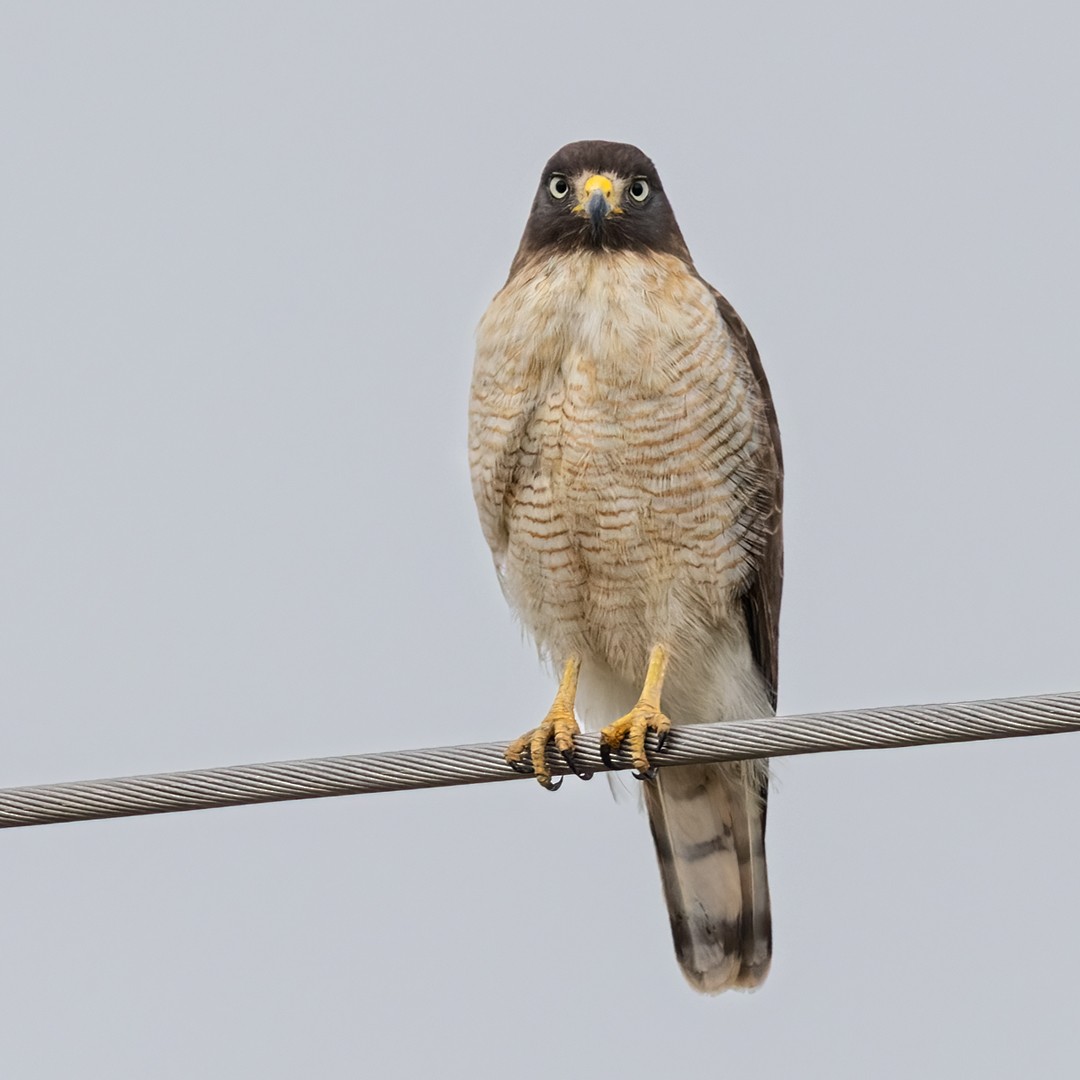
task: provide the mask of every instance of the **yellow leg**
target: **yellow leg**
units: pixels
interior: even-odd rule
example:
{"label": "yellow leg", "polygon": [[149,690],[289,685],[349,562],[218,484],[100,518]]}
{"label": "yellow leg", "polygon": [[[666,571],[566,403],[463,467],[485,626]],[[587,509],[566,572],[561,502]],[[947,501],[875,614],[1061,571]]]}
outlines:
{"label": "yellow leg", "polygon": [[[547,744],[553,741],[572,771],[582,779],[590,779],[592,774],[579,769],[574,762],[574,737],[580,730],[575,718],[574,708],[580,664],[578,657],[571,657],[564,666],[559,688],[551,708],[540,726],[531,730],[509,744],[505,753],[506,762],[517,771],[533,773],[542,786],[553,791],[561,787],[562,779],[554,782],[546,759]],[[528,751],[528,762],[523,761]]]}
{"label": "yellow leg", "polygon": [[612,766],[611,750],[618,750],[626,741],[636,770],[633,774],[637,779],[651,779],[655,774],[646,757],[645,743],[648,730],[657,732],[657,749],[661,750],[671,726],[670,720],[660,711],[661,693],[668,662],[668,652],[664,646],[658,644],[651,651],[644,685],[638,702],[630,712],[601,730],[601,755],[606,764]]}

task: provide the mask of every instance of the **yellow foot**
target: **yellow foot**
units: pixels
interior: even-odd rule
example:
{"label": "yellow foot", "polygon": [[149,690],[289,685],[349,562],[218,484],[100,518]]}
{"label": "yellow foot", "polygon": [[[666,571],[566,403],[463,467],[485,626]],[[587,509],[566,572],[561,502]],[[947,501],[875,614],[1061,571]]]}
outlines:
{"label": "yellow foot", "polygon": [[600,755],[609,768],[614,766],[611,755],[613,750],[618,751],[626,741],[636,771],[631,774],[638,780],[652,779],[656,772],[650,765],[645,752],[646,733],[651,730],[657,733],[656,750],[662,750],[671,726],[670,720],[656,707],[648,703],[639,702],[630,712],[600,731]]}
{"label": "yellow foot", "polygon": [[574,737],[580,731],[572,709],[565,708],[556,703],[540,725],[510,743],[505,752],[505,760],[515,771],[533,774],[543,787],[552,791],[558,790],[563,779],[553,780],[546,758],[546,748],[553,741],[570,768],[580,779],[589,780],[593,774],[579,769],[574,758]]}

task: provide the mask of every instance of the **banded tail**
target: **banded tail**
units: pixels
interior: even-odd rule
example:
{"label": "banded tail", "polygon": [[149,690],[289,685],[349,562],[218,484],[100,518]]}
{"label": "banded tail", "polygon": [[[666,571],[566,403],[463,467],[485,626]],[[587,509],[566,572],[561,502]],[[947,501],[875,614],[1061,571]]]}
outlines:
{"label": "banded tail", "polygon": [[661,768],[655,781],[642,785],[666,896],[677,958],[687,980],[698,991],[712,995],[730,988],[752,988],[765,981],[771,958],[771,921],[764,844],[767,790],[767,778],[756,784],[757,770],[743,763]]}

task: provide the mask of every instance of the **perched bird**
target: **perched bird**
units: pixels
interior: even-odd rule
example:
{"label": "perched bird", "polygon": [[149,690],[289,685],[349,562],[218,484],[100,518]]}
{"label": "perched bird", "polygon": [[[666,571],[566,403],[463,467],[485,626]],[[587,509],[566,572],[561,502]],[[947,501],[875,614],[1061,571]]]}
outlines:
{"label": "perched bird", "polygon": [[565,145],[545,166],[509,277],[479,323],[470,408],[470,469],[479,514],[505,596],[561,675],[555,702],[541,724],[510,745],[507,762],[555,788],[544,752],[552,741],[574,768],[575,711],[600,730],[604,753],[628,751],[643,786],[679,963],[693,988],[708,993],[762,983],[771,959],[771,923],[764,846],[768,773],[764,762],[651,769],[645,748],[649,730],[661,741],[671,725],[760,717],[776,711],[778,621],[782,580],[782,459],[772,399],[754,343],[732,306],[698,275],[652,161],[633,145],[588,140]]}

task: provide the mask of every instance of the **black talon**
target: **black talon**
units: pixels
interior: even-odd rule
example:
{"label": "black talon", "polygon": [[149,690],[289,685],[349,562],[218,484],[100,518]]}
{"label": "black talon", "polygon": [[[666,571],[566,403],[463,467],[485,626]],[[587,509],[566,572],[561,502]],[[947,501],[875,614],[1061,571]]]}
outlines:
{"label": "black talon", "polygon": [[639,781],[650,781],[656,778],[656,768],[650,767],[642,773],[637,770],[632,770],[632,776]]}
{"label": "black talon", "polygon": [[541,779],[540,783],[545,789],[552,792],[558,791],[563,782],[563,777],[556,778],[558,779],[549,778],[545,781]]}
{"label": "black talon", "polygon": [[612,759],[611,752],[611,747],[605,743],[601,743],[600,748],[600,756],[605,765],[610,769],[614,769],[615,765]]}
{"label": "black talon", "polygon": [[512,770],[520,774],[531,775],[535,772],[532,767],[515,760],[508,760],[507,763]]}
{"label": "black talon", "polygon": [[666,744],[669,735],[669,731],[664,731],[659,733],[657,737],[656,748],[657,752],[661,752]]}
{"label": "black talon", "polygon": [[593,775],[592,771],[583,770],[578,767],[573,749],[561,751],[562,756],[570,770],[579,778],[584,781],[592,780]]}

